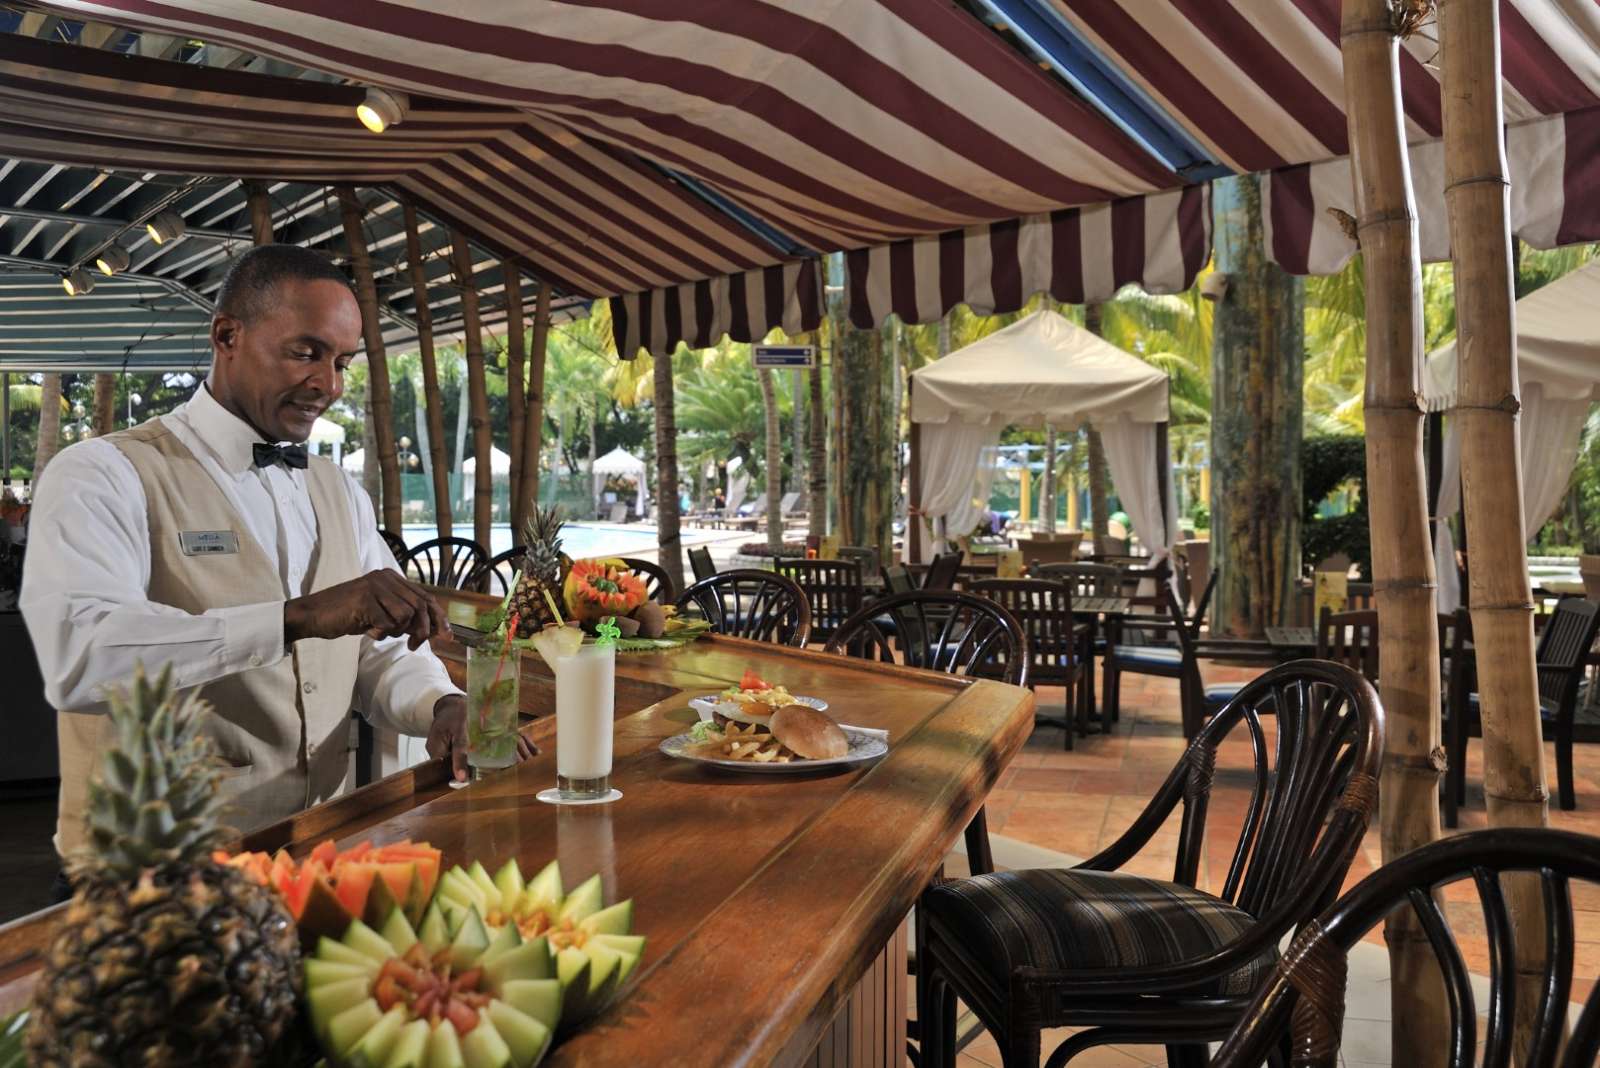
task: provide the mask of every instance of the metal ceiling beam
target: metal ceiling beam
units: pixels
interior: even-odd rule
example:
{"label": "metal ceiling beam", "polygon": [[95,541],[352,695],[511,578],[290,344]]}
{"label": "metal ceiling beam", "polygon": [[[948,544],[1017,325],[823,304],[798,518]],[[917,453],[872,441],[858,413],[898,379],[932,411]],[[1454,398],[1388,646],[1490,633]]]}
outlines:
{"label": "metal ceiling beam", "polygon": [[[131,281],[148,282],[162,287],[209,314],[215,309],[212,303],[175,280],[155,275],[130,272],[125,272],[109,278],[97,278],[96,285],[115,285]],[[51,261],[0,254],[0,265],[8,265],[59,274],[62,268],[60,264]]]}
{"label": "metal ceiling beam", "polygon": [[[8,217],[39,220],[84,226],[117,228],[126,231],[136,225],[135,220],[29,207],[6,206],[1,209]],[[251,236],[247,233],[197,226],[190,226],[185,230],[188,235],[223,241],[248,241]]]}

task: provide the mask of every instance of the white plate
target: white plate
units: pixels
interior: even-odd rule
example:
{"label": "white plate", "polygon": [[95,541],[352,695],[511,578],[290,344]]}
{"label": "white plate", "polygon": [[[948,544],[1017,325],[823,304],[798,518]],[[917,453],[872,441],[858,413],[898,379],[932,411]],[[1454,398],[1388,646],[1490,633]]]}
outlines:
{"label": "white plate", "polygon": [[[730,698],[726,698],[719,694],[693,698],[688,702],[690,707],[696,711],[702,721],[713,721],[713,711],[725,700],[730,704],[736,703]],[[827,702],[819,698],[796,695],[792,695],[795,703],[805,705],[820,711],[826,711],[829,706]]]}
{"label": "white plate", "polygon": [[814,760],[792,760],[787,763],[759,762],[743,760],[727,760],[704,756],[693,750],[702,744],[694,741],[690,733],[682,733],[663,740],[658,747],[666,755],[704,765],[742,772],[761,774],[801,773],[817,769],[864,763],[881,757],[888,752],[887,736],[844,727],[849,743],[849,750],[843,757]]}

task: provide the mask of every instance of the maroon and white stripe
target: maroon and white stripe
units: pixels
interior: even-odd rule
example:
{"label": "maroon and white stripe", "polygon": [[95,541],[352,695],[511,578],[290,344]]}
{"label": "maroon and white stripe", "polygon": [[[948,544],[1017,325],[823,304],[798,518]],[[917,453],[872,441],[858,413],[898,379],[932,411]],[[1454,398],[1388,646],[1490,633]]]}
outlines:
{"label": "maroon and white stripe", "polygon": [[1073,208],[846,253],[848,314],[854,325],[869,329],[893,313],[908,323],[935,321],[958,304],[967,304],[977,315],[1015,311],[1036,293],[1048,292],[1061,302],[1077,304],[1109,300],[1122,285],[1136,284],[1155,294],[1187,290],[1210,255],[1209,187],[1203,185],[1085,208]]}
{"label": "maroon and white stripe", "polygon": [[[1571,243],[1600,240],[1600,106],[1584,110],[1511,124],[1506,129],[1506,153],[1510,176],[1510,221],[1513,232],[1535,248],[1551,248]],[[1275,170],[1264,185],[1263,211],[1269,255],[1292,274],[1326,275],[1338,272],[1357,251],[1335,213],[1355,213],[1351,164],[1347,157]],[[1441,262],[1450,258],[1449,227],[1444,197],[1445,171],[1442,139],[1432,139],[1410,144],[1410,162],[1417,206],[1422,259]]]}
{"label": "maroon and white stripe", "polygon": [[724,334],[738,342],[759,341],[776,327],[793,336],[819,327],[823,306],[820,260],[807,259],[645,292],[632,293],[610,299],[613,329],[618,354],[630,360],[642,351],[652,354],[670,354],[683,342],[693,349],[715,345]]}

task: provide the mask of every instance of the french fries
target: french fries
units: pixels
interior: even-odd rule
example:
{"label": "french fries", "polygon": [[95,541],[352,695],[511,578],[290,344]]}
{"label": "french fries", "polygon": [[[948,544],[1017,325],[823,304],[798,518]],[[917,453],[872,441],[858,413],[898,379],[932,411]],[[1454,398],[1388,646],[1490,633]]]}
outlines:
{"label": "french fries", "polygon": [[761,730],[754,724],[745,725],[730,720],[724,727],[722,736],[703,743],[699,747],[702,755],[713,759],[770,763],[787,763],[797,759],[796,755],[789,751],[768,732]]}

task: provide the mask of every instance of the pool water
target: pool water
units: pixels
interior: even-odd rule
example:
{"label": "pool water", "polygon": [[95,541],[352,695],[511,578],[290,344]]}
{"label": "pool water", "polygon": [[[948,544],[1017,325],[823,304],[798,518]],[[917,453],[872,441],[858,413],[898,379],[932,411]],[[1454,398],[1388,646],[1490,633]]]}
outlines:
{"label": "pool water", "polygon": [[[574,559],[598,556],[634,555],[657,546],[657,531],[653,525],[616,526],[605,524],[568,521],[563,527],[562,550]],[[491,529],[490,553],[495,556],[513,547],[510,524],[495,524]],[[407,524],[403,533],[407,545],[414,546],[438,536],[436,527],[425,524]],[[472,537],[471,521],[454,527],[456,536]]]}

